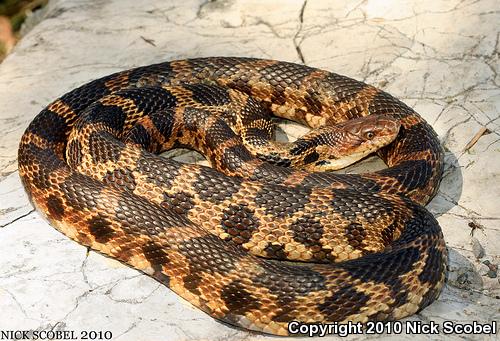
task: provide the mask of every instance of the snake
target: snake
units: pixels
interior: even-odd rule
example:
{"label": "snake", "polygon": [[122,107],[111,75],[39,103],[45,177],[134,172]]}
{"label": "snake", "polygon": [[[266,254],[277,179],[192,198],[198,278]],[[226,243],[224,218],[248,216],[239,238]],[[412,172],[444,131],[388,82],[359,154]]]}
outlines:
{"label": "snake", "polygon": [[[18,154],[19,174],[32,205],[60,232],[83,245],[118,260],[154,278],[211,317],[237,327],[270,334],[290,335],[290,322],[321,324],[397,320],[416,313],[437,299],[445,282],[447,251],[440,225],[424,206],[436,195],[443,170],[443,150],[434,129],[415,111],[391,95],[371,85],[335,73],[295,63],[245,57],[210,57],[170,61],[122,71],[91,81],[55,99],[32,120],[21,138]],[[345,138],[356,147],[382,137],[387,145],[376,152],[388,168],[360,174],[341,174],[325,169],[337,167],[342,157],[330,151]],[[305,124],[313,130],[289,145],[269,141],[274,116]],[[165,150],[184,146],[203,152],[213,168],[180,162],[157,155]],[[365,156],[364,147],[354,152],[356,160]]]}

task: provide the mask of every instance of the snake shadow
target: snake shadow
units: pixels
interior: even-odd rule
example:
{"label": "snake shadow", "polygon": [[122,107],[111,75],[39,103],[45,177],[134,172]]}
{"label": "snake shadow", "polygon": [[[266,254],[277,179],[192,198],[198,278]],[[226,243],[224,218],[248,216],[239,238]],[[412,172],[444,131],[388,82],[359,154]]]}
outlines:
{"label": "snake shadow", "polygon": [[[445,284],[440,296],[436,301],[421,311],[418,315],[426,320],[444,319],[459,322],[467,315],[467,311],[473,311],[477,309],[478,302],[489,298],[483,294],[484,290],[488,290],[488,285],[486,282],[486,275],[479,273],[477,264],[480,260],[474,260],[474,256],[466,256],[462,252],[448,246],[448,263]],[[486,315],[481,316],[479,314],[476,318],[482,322],[486,322],[490,319]]]}
{"label": "snake shadow", "polygon": [[442,178],[438,192],[434,198],[428,203],[427,208],[435,217],[439,217],[458,205],[458,202],[462,194],[463,186],[463,179],[462,168],[456,155],[445,147],[444,169]]}

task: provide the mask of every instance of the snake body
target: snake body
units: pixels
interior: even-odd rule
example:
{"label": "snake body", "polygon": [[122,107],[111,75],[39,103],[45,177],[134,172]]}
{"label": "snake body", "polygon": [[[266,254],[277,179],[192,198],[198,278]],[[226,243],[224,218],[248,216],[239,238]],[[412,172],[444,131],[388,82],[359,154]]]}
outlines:
{"label": "snake body", "polygon": [[[432,215],[423,207],[436,193],[443,167],[443,152],[434,130],[413,110],[392,96],[367,84],[329,72],[291,63],[257,59],[220,57],[173,61],[119,72],[88,83],[56,99],[34,118],[21,139],[19,151],[19,173],[32,203],[58,230],[74,240],[130,265],[150,275],[214,318],[245,328],[286,336],[289,322],[319,323],[398,319],[415,313],[437,298],[444,283],[446,263],[446,249],[440,227]],[[250,119],[262,110],[318,128],[368,115],[389,115],[401,122],[400,132],[395,141],[378,153],[389,167],[381,171],[363,174],[340,174],[312,172],[273,166],[240,152],[240,141],[215,123],[234,109],[247,112]],[[152,154],[175,146],[188,144],[206,152],[211,163],[229,176],[210,168],[178,163]],[[316,262],[296,264],[268,259],[263,257]]]}

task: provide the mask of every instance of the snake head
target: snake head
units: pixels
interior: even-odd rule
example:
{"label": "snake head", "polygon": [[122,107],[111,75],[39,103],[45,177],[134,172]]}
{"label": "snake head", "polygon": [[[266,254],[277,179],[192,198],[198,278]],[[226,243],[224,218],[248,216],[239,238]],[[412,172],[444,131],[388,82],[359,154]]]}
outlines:
{"label": "snake head", "polygon": [[[400,122],[392,116],[388,115],[372,115],[343,122],[333,126],[327,126],[314,130],[302,138],[312,139],[315,141],[316,147],[312,150],[310,155],[304,157],[304,165],[301,167],[310,171],[321,171],[336,170],[344,168],[356,162],[370,154],[391,143],[397,137],[400,127]],[[311,160],[313,162],[305,162]]]}

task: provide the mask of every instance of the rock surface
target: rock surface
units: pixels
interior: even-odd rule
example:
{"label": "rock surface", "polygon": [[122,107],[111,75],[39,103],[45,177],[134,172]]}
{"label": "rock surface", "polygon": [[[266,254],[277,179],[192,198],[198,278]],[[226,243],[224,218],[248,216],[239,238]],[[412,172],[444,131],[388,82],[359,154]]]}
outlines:
{"label": "rock surface", "polygon": [[[0,309],[0,330],[70,330],[80,336],[82,330],[111,331],[115,340],[185,340],[192,339],[243,340],[272,339],[267,336],[244,331],[219,323],[191,306],[150,278],[74,243],[53,229],[33,210],[24,193],[17,172],[17,147],[21,134],[35,115],[54,98],[87,81],[120,70],[164,60],[217,55],[253,56],[298,62],[348,75],[380,87],[411,105],[434,126],[446,150],[446,171],[438,195],[428,206],[438,219],[444,231],[450,258],[448,281],[439,300],[418,314],[405,321],[440,322],[447,320],[463,323],[500,321],[500,288],[497,265],[500,261],[500,157],[500,42],[498,2],[494,0],[344,1],[283,0],[147,1],[122,0],[88,1],[50,1],[41,22],[32,28],[0,66]],[[294,124],[282,124],[282,139],[295,138],[306,130]],[[372,159],[347,171],[381,167],[380,161]],[[484,127],[488,130],[470,148],[464,149],[477,132]],[[451,335],[450,339],[490,339],[483,335]],[[479,261],[471,243],[472,234],[484,253]],[[384,335],[394,339],[414,339],[414,334]],[[200,161],[197,155],[185,154],[179,158],[190,161]],[[372,336],[363,335],[352,338],[365,339]]]}

